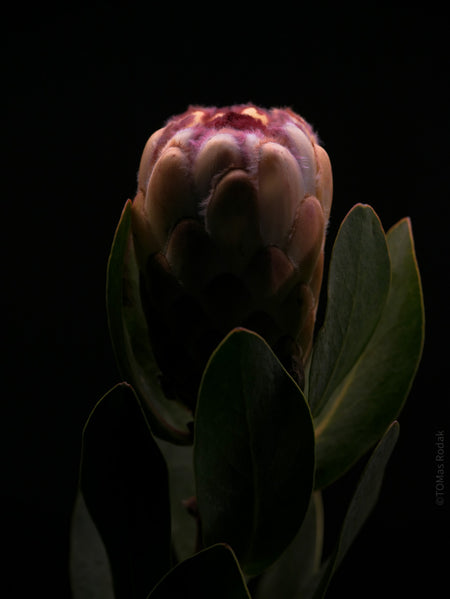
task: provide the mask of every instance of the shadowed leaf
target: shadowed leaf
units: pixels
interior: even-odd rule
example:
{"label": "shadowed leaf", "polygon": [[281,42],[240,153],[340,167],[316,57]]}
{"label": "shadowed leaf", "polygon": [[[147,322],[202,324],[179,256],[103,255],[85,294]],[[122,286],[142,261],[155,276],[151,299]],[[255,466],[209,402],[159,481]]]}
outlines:
{"label": "shadowed leaf", "polygon": [[114,599],[113,582],[108,558],[103,543],[87,509],[82,494],[78,492],[72,516],[70,546],[70,580],[73,599],[87,599],[91,598],[100,599]]}
{"label": "shadowed leaf", "polygon": [[293,541],[274,564],[262,575],[256,590],[255,599],[304,599],[304,592],[311,580],[318,572],[322,555],[323,527],[323,510],[321,492],[316,492],[312,495],[309,508],[300,530]]}
{"label": "shadowed leaf", "polygon": [[192,444],[192,435],[188,425],[192,420],[192,414],[188,409],[177,402],[166,398],[160,385],[160,371],[156,363],[150,343],[145,316],[142,308],[139,289],[140,279],[131,232],[131,200],[125,204],[114,238],[108,263],[107,273],[106,296],[109,327],[115,355],[122,377],[131,384],[140,398],[155,434],[164,439],[181,444]]}
{"label": "shadowed leaf", "polygon": [[151,593],[147,599],[250,599],[239,565],[231,549],[225,545],[220,544],[209,548],[182,562],[166,575]]}
{"label": "shadowed leaf", "polygon": [[109,557],[114,584],[116,599],[142,599],[170,568],[170,519],[167,471],[164,460],[152,436],[143,413],[130,386],[126,384],[119,384],[101,399],[91,414],[84,430],[80,478],[80,487],[88,510],[99,532]]}
{"label": "shadowed leaf", "polygon": [[324,564],[320,574],[316,579],[314,586],[315,592],[311,591],[305,595],[305,599],[320,599],[324,597],[332,576],[341,563],[354,540],[373,509],[378,499],[380,492],[385,469],[397,441],[399,433],[399,426],[397,422],[393,422],[388,429],[374,450],[363,472],[347,511],[336,547],[332,555]]}
{"label": "shadowed leaf", "polygon": [[242,329],[235,329],[218,347],[207,366],[200,389],[196,417],[194,456],[198,505],[202,524],[205,545],[224,542],[233,548],[246,574],[259,574],[278,557],[295,536],[303,520],[309,503],[312,486],[314,462],[314,436],[309,409],[300,390],[282,366],[266,342],[256,334]]}

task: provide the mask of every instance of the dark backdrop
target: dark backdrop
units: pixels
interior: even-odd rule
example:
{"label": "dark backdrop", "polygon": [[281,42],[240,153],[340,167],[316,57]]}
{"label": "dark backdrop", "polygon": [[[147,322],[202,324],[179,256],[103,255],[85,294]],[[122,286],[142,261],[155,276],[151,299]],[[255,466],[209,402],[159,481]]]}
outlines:
{"label": "dark backdrop", "polygon": [[[2,229],[3,252],[2,309],[5,346],[2,355],[2,515],[5,519],[0,539],[8,557],[0,585],[14,584],[5,596],[24,597],[32,590],[46,597],[69,597],[67,570],[69,520],[76,487],[81,428],[98,397],[119,380],[109,342],[104,303],[105,268],[113,232],[125,200],[134,195],[138,161],[147,137],[173,113],[184,111],[188,104],[221,105],[251,101],[264,106],[291,106],[316,127],[333,163],[335,187],[330,239],[350,207],[357,202],[371,203],[387,228],[407,214],[412,220],[427,309],[427,337],[421,368],[401,418],[401,437],[387,472],[380,502],[330,588],[331,597],[400,597],[415,589],[422,596],[432,596],[446,587],[444,523],[448,522],[448,480],[445,506],[435,506],[435,433],[443,429],[450,440],[445,382],[447,366],[448,187],[448,60],[446,15],[428,12],[426,7],[381,9],[364,2],[361,9],[334,3],[334,8],[279,5],[249,10],[226,4],[206,10],[187,7],[182,15],[177,9],[121,8],[105,1],[81,10],[65,4],[51,12],[38,9],[14,10],[6,20],[3,37],[4,158]],[[344,482],[329,502],[337,507],[350,486]]]}

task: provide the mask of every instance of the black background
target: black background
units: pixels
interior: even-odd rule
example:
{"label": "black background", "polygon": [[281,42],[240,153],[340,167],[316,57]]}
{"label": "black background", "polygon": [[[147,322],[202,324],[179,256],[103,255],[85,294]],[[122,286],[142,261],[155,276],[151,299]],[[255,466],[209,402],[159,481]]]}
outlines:
{"label": "black background", "polygon": [[[2,517],[1,543],[8,557],[0,584],[8,588],[7,597],[25,597],[30,590],[46,597],[70,597],[67,574],[69,520],[76,487],[81,428],[91,409],[104,392],[119,380],[109,341],[104,303],[105,267],[114,230],[125,200],[134,196],[137,166],[146,138],[172,114],[184,111],[189,104],[222,105],[251,101],[262,106],[289,106],[306,118],[318,131],[333,164],[335,191],[329,237],[333,239],[340,221],[356,201],[372,204],[387,229],[403,216],[411,216],[425,296],[427,331],[423,360],[406,407],[400,416],[401,436],[387,471],[380,502],[331,585],[328,597],[402,597],[413,591],[428,597],[447,588],[445,526],[448,522],[448,481],[444,508],[435,506],[435,432],[445,429],[447,447],[450,436],[445,379],[448,368],[448,160],[449,118],[447,16],[429,11],[423,3],[411,8],[383,8],[366,4],[278,5],[250,9],[224,4],[201,10],[192,5],[181,12],[172,4],[166,11],[104,2],[81,8],[67,3],[53,10],[17,9],[3,22],[3,139],[6,151],[2,220],[2,310],[5,347],[2,356]],[[346,479],[327,501],[336,512],[354,481]]]}

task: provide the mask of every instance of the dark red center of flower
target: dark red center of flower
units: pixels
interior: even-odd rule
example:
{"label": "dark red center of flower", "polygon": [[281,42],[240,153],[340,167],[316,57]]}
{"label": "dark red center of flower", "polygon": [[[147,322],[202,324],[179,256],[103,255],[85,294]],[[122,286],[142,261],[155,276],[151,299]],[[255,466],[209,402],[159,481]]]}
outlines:
{"label": "dark red center of flower", "polygon": [[257,119],[247,114],[242,114],[232,111],[228,111],[220,117],[213,119],[211,125],[217,129],[228,127],[240,130],[245,130],[254,129],[265,130],[265,126],[260,119]]}

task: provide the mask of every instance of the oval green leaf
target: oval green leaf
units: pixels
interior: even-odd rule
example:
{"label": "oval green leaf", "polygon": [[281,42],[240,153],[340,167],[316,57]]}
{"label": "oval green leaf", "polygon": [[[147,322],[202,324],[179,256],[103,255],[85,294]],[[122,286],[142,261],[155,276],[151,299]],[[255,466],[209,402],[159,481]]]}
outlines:
{"label": "oval green leaf", "polygon": [[386,234],[391,264],[391,281],[388,294],[380,319],[368,342],[338,386],[331,391],[326,404],[315,418],[316,450],[317,469],[316,474],[316,488],[322,488],[336,480],[372,446],[376,443],[390,422],[398,417],[411,387],[422,354],[424,329],[424,313],[420,277],[415,257],[412,233],[409,219],[403,219]]}
{"label": "oval green leaf", "polygon": [[202,551],[180,563],[163,578],[150,594],[148,599],[250,599],[250,595],[246,586],[243,575],[233,551],[225,545],[220,544]]}
{"label": "oval green leaf", "polygon": [[154,434],[161,438],[180,444],[192,444],[192,434],[189,426],[193,418],[192,413],[184,406],[175,401],[166,398],[160,384],[160,371],[155,360],[151,346],[145,317],[141,303],[139,287],[139,274],[131,231],[131,202],[129,199],[123,210],[114,238],[108,262],[107,272],[106,297],[109,327],[115,356],[122,377],[131,384],[138,395],[149,419]]}
{"label": "oval green leaf", "polygon": [[113,577],[116,599],[135,599],[145,597],[158,581],[171,567],[170,515],[167,468],[161,453],[151,434],[148,424],[131,387],[125,383],[115,387],[99,401],[90,416],[83,432],[82,455],[80,473],[80,488],[89,512],[99,532],[108,555]]}
{"label": "oval green leaf", "polygon": [[386,300],[390,282],[390,264],[385,236],[379,219],[371,207],[359,204],[354,206],[341,224],[333,249],[330,263],[327,304],[325,320],[314,347],[309,377],[308,399],[314,418],[328,407],[334,391],[355,364],[370,339],[379,320]]}
{"label": "oval green leaf", "polygon": [[309,409],[301,391],[264,340],[253,332],[238,328],[229,334],[213,354],[205,370],[200,388],[196,416],[194,451],[194,463],[198,505],[205,545],[225,542],[233,548],[245,572],[250,575],[260,573],[277,559],[299,530],[308,507],[313,483],[314,457],[314,433]]}

